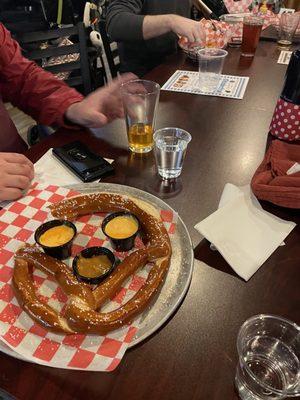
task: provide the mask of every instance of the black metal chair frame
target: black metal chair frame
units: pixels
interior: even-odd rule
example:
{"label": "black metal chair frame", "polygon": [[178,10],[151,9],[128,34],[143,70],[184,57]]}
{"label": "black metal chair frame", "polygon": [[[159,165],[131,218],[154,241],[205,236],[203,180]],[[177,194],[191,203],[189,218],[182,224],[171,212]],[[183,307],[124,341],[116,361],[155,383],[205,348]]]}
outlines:
{"label": "black metal chair frame", "polygon": [[[96,61],[97,57],[103,58],[94,47],[87,45],[86,29],[81,21],[74,26],[44,31],[20,33],[14,36],[23,49],[23,55],[28,58],[37,62],[51,57],[55,57],[77,53],[81,54],[78,61],[65,62],[57,65],[45,66],[44,69],[54,74],[62,72],[68,72],[79,71],[79,75],[67,78],[65,82],[71,87],[82,86],[84,95],[89,94],[96,86],[100,86],[104,84],[106,77],[104,68],[100,68],[99,72],[102,76],[102,82],[98,85],[91,80],[91,64]],[[60,46],[50,46],[44,49],[27,50],[24,48],[33,43],[40,43],[70,36],[73,37],[78,37],[78,42],[70,45]]]}
{"label": "black metal chair frame", "polygon": [[118,58],[118,49],[112,50],[111,48],[111,44],[112,42],[109,37],[106,30],[106,21],[102,18],[98,23],[98,27],[102,40],[104,49],[111,74],[112,78],[113,78],[117,77],[119,70],[118,66],[116,65],[114,61],[117,56]]}

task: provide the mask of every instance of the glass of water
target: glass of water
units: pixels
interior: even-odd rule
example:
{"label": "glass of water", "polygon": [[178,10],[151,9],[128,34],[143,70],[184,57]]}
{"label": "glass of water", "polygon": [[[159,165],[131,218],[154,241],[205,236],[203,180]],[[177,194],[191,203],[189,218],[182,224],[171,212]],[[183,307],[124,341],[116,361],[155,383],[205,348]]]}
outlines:
{"label": "glass of water", "polygon": [[235,382],[239,395],[242,400],[277,400],[300,395],[300,327],[294,323],[283,318],[271,315],[265,315],[261,314],[250,318],[241,327],[238,335],[237,344],[239,359],[236,373]]}
{"label": "glass of water", "polygon": [[199,87],[203,92],[208,93],[213,93],[217,88],[220,80],[220,76],[223,68],[224,62],[228,52],[222,49],[214,48],[205,48],[198,51],[199,75]]}
{"label": "glass of water", "polygon": [[173,179],[179,177],[181,173],[186,151],[187,146],[191,139],[191,135],[183,129],[171,127],[167,127],[159,130],[154,133],[154,145],[155,157],[157,165],[159,175],[164,179]]}

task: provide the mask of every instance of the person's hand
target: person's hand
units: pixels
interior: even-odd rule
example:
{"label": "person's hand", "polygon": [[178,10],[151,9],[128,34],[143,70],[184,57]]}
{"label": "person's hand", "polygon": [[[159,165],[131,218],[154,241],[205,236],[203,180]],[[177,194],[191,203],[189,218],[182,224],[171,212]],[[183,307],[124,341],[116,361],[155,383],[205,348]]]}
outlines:
{"label": "person's hand", "polygon": [[65,116],[69,121],[78,124],[87,128],[99,128],[117,118],[124,118],[124,112],[120,92],[120,87],[122,83],[138,78],[132,74],[125,74],[115,80],[106,86],[98,89],[89,95],[83,100],[80,102],[72,104],[66,111]]}
{"label": "person's hand", "polygon": [[24,155],[15,153],[8,153],[0,152],[0,201],[9,200],[14,200],[22,197],[23,192],[28,189],[32,180],[34,176],[34,169],[33,165]]}
{"label": "person's hand", "polygon": [[170,15],[170,29],[180,37],[186,38],[189,43],[205,43],[205,32],[203,28],[199,22],[181,16],[175,15]]}

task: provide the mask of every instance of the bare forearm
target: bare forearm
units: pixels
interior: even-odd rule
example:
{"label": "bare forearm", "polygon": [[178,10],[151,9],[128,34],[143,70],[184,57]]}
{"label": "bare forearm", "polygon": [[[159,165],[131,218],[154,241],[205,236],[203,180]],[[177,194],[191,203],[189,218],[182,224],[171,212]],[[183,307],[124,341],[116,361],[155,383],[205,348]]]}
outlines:
{"label": "bare forearm", "polygon": [[169,32],[172,30],[171,25],[171,21],[172,15],[168,14],[164,15],[146,15],[143,21],[143,36],[144,40],[146,40],[154,38]]}
{"label": "bare forearm", "polygon": [[164,15],[150,16],[148,15],[144,17],[143,26],[143,39],[145,40],[153,38],[169,32],[173,32],[180,37],[185,37],[190,43],[197,42],[202,43],[205,39],[205,35],[200,23],[184,17],[177,15],[169,14]]}

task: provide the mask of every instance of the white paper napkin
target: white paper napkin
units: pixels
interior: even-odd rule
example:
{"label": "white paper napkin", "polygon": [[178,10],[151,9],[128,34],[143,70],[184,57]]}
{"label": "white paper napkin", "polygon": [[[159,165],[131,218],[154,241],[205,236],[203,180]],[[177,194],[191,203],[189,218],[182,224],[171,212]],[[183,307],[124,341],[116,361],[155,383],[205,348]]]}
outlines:
{"label": "white paper napkin", "polygon": [[227,184],[220,201],[221,207],[215,212],[194,227],[208,240],[214,245],[237,274],[247,281],[270,256],[294,228],[296,224],[292,222],[283,220],[263,210],[258,202],[251,192],[249,186],[239,188],[231,184]]}
{"label": "white paper napkin", "polygon": [[[77,184],[83,182],[56,158],[52,155],[52,149],[50,149],[34,164],[35,172],[35,176],[34,180],[43,183],[54,184],[58,186],[63,186]],[[114,160],[106,159],[108,162],[112,163]]]}

